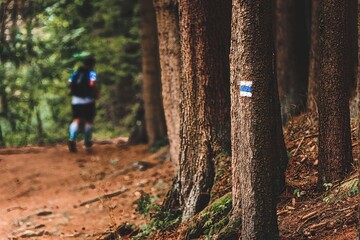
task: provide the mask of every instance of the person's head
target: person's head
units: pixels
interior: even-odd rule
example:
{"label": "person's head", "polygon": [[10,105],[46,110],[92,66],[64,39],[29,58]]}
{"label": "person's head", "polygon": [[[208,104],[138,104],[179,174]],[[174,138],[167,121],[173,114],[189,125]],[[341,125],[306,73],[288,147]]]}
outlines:
{"label": "person's head", "polygon": [[93,56],[88,56],[84,58],[83,61],[82,60],[84,66],[90,69],[94,68],[94,67],[96,63],[95,57]]}

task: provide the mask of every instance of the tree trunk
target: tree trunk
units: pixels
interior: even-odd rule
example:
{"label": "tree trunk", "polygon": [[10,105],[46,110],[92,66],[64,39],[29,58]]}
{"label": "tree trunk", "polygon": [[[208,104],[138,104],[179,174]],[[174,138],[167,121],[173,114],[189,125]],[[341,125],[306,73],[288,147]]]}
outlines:
{"label": "tree trunk", "polygon": [[320,0],[313,0],[311,7],[311,37],[309,63],[309,72],[308,89],[307,110],[311,112],[318,113],[318,76],[319,52],[318,48],[319,34],[319,8]]}
{"label": "tree trunk", "polygon": [[305,1],[291,0],[276,0],[276,63],[277,77],[279,88],[280,101],[282,109],[282,115],[284,120],[286,120],[293,116],[298,115],[306,110],[308,79],[308,66],[309,56],[308,58],[309,46],[308,33],[306,23],[306,5]]}
{"label": "tree trunk", "polygon": [[[285,174],[288,163],[287,151],[284,139],[283,131],[283,127],[281,113],[281,108],[279,98],[277,80],[275,77],[274,84],[275,82],[274,89],[274,94],[273,96],[275,104],[275,109],[274,113],[276,118],[276,141],[277,149],[275,157],[276,162],[275,163],[275,186],[274,190],[276,195],[280,195],[285,188],[286,184],[286,178]],[[274,68],[275,70],[275,65]]]}
{"label": "tree trunk", "polygon": [[349,44],[349,34],[347,31],[347,16],[349,12],[350,1],[327,0],[329,1],[320,1],[319,20],[320,25],[319,32],[319,90],[319,129],[319,170],[318,185],[319,189],[323,189],[323,184],[330,183],[340,180],[350,171],[352,159],[350,126],[349,105],[349,98],[348,83],[352,73],[351,60],[351,44]]}
{"label": "tree trunk", "polygon": [[137,110],[134,119],[135,123],[132,130],[127,143],[129,145],[133,145],[147,143],[148,141],[145,124],[144,113],[144,109],[143,104],[141,101],[140,105]]}
{"label": "tree trunk", "polygon": [[45,142],[44,141],[44,136],[45,138],[44,134],[43,125],[41,117],[40,112],[37,108],[35,111],[35,112],[37,123],[37,138],[38,144],[42,146]]}
{"label": "tree trunk", "polygon": [[[357,55],[357,103],[357,107],[358,133],[358,141],[359,143],[360,139],[360,1],[358,1],[357,8],[357,34],[358,32],[357,43],[358,48]],[[357,161],[358,176],[360,179],[360,144],[358,143],[358,152]],[[358,225],[357,223],[358,231],[358,240],[360,240],[360,202],[359,200],[358,207]],[[358,183],[358,189],[360,189],[360,180]]]}
{"label": "tree trunk", "polygon": [[161,94],[161,84],[159,56],[155,12],[152,1],[148,0],[140,0],[141,22],[141,32],[142,30],[141,38],[142,60],[143,86],[143,92],[145,115],[145,122],[149,145],[153,145],[159,141],[163,141],[166,136],[166,127]]}
{"label": "tree trunk", "polygon": [[0,124],[0,147],[5,147],[6,145],[4,137],[3,136],[2,127]]}
{"label": "tree trunk", "polygon": [[352,74],[353,74],[350,78],[350,83],[348,84],[349,88],[350,100],[350,118],[358,118],[358,103],[359,99],[358,88],[357,72],[358,66],[358,37],[359,39],[358,30],[358,7],[359,1],[355,0],[349,0],[350,6],[350,12],[347,17],[349,17],[347,21],[349,28],[350,39],[349,40],[352,45],[351,55],[352,59],[353,69]]}
{"label": "tree trunk", "polygon": [[235,0],[233,4],[232,37],[230,58],[231,74],[231,111],[232,133],[232,158],[233,180],[233,206],[232,219],[233,223],[241,215],[242,223],[241,239],[278,239],[278,230],[276,212],[276,198],[274,188],[275,168],[278,163],[277,154],[277,120],[275,102],[275,80],[273,68],[273,52],[272,15],[272,2],[257,0]]}
{"label": "tree trunk", "polygon": [[178,0],[154,0],[154,3],[156,11],[158,34],[161,71],[162,89],[163,102],[169,142],[170,148],[170,156],[173,162],[178,163],[179,159],[180,147],[180,88],[181,60],[179,28],[178,9]]}
{"label": "tree trunk", "polygon": [[203,209],[209,202],[211,188],[213,184],[214,172],[214,160],[218,154],[225,152],[230,153],[230,125],[229,62],[230,31],[231,15],[231,0],[179,0],[182,62],[183,72],[181,90],[181,123],[180,132],[181,140],[180,149],[179,176],[181,184],[181,203],[183,207],[183,218],[187,219]]}

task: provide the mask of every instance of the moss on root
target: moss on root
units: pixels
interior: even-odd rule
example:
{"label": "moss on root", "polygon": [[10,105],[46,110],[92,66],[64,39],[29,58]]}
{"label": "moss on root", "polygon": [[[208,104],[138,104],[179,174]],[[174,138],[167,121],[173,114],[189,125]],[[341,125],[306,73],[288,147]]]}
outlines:
{"label": "moss on root", "polygon": [[239,239],[241,224],[241,219],[238,219],[234,221],[231,221],[219,231],[219,233],[212,239],[221,240],[235,240]]}
{"label": "moss on root", "polygon": [[204,235],[209,237],[214,236],[219,233],[222,229],[228,225],[229,221],[230,212],[232,207],[232,199],[231,192],[219,198],[213,202],[201,212],[193,218],[189,225],[188,229],[186,233],[186,239],[190,239],[197,238]]}

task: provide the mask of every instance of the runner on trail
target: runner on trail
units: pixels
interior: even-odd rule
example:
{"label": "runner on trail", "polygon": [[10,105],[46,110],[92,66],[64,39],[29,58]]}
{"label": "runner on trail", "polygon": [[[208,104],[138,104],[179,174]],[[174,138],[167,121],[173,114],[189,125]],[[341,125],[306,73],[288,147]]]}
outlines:
{"label": "runner on trail", "polygon": [[92,138],[92,128],[95,115],[95,100],[99,96],[95,85],[97,76],[94,70],[95,64],[95,57],[90,56],[83,59],[83,65],[76,70],[71,76],[68,81],[69,83],[69,88],[71,89],[72,103],[72,114],[73,120],[69,127],[69,136],[68,147],[70,152],[77,152],[76,141],[76,137],[79,130],[80,124],[84,124],[84,142],[86,149],[90,149],[93,145]]}

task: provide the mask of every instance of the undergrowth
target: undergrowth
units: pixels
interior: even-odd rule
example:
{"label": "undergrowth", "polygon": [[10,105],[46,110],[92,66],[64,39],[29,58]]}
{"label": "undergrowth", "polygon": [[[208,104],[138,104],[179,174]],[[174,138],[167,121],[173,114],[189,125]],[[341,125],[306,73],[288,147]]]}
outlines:
{"label": "undergrowth", "polygon": [[229,193],[219,198],[212,203],[195,217],[191,221],[188,228],[186,235],[186,239],[192,239],[197,238],[201,236],[205,236],[209,238],[217,234],[224,228],[228,225],[229,221],[229,217],[232,205],[232,198],[231,193]]}
{"label": "undergrowth", "polygon": [[333,185],[331,184],[324,184],[328,191],[328,193],[323,199],[323,201],[329,204],[337,203],[346,197],[353,197],[359,194],[359,178],[352,178],[342,183],[338,186],[333,187]]}
{"label": "undergrowth", "polygon": [[181,212],[178,210],[168,210],[161,206],[154,203],[153,198],[148,194],[142,191],[140,198],[134,202],[138,205],[137,206],[136,211],[141,214],[146,218],[149,217],[150,219],[149,223],[144,225],[140,227],[140,232],[135,236],[131,239],[141,240],[149,237],[159,231],[171,228],[176,226],[180,223],[181,219]]}

